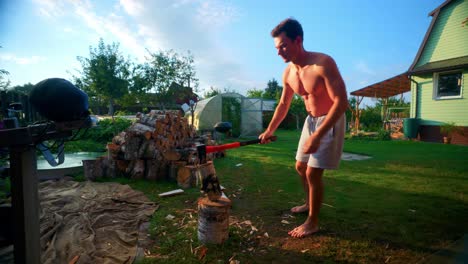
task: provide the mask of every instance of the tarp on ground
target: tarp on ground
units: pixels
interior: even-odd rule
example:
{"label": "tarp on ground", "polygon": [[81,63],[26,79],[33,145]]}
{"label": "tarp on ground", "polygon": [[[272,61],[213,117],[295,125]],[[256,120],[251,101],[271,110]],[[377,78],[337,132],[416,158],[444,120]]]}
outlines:
{"label": "tarp on ground", "polygon": [[134,190],[127,185],[116,183],[79,182],[73,181],[62,180],[58,181],[48,181],[40,183],[39,188],[40,205],[41,209],[40,218],[41,250],[42,250],[41,263],[69,263],[73,260],[78,260],[73,263],[133,263],[138,253],[142,251],[141,245],[146,237],[146,229],[140,227],[147,226],[150,218],[157,208],[156,204],[152,202],[141,192]]}

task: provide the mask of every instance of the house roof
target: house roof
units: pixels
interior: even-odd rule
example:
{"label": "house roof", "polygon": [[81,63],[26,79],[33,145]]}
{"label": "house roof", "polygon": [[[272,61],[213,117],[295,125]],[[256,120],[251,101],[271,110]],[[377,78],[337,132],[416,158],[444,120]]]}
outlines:
{"label": "house roof", "polygon": [[356,96],[370,97],[379,98],[388,98],[400,94],[410,91],[411,87],[409,78],[408,77],[407,72],[400,74],[393,77],[352,92],[349,94]]}
{"label": "house roof", "polygon": [[408,71],[408,72],[412,72],[413,71],[415,66],[419,60],[425,47],[433,28],[442,8],[443,8],[451,2],[453,1],[451,0],[447,0],[432,11],[427,15],[432,16],[432,20],[430,25],[425,35],[422,43],[420,46],[416,56]]}
{"label": "house roof", "polygon": [[427,63],[423,65],[414,68],[408,73],[412,74],[416,74],[431,73],[437,71],[442,71],[455,69],[468,66],[468,56],[464,56],[462,57],[454,58],[450,59],[432,62]]}

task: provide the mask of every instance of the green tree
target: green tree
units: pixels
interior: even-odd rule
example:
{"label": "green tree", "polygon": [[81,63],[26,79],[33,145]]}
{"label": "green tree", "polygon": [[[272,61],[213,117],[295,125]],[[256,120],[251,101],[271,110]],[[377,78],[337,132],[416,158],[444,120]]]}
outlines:
{"label": "green tree", "polygon": [[381,106],[380,106],[374,105],[376,106],[367,106],[363,109],[362,110],[360,120],[360,126],[362,130],[369,131],[377,131],[382,128],[383,125],[381,117]]}
{"label": "green tree", "polygon": [[293,115],[295,117],[296,123],[296,129],[299,130],[301,129],[301,123],[304,119],[307,114],[307,113],[303,99],[299,96],[298,95],[294,95],[294,96],[289,109],[289,114]]}
{"label": "green tree", "polygon": [[273,78],[274,79],[269,80],[267,84],[267,88],[265,88],[265,90],[263,94],[263,98],[266,99],[278,99],[281,95],[283,87],[278,84],[277,80]]}
{"label": "green tree", "polygon": [[148,96],[148,91],[151,85],[148,79],[145,75],[144,65],[138,64],[133,64],[132,62],[130,69],[131,69],[128,81],[129,83],[128,89],[128,93],[123,96],[119,101],[122,106],[125,107],[132,106],[138,104],[150,104],[152,96]]}
{"label": "green tree", "polygon": [[30,83],[29,83],[22,85],[18,85],[11,88],[11,90],[16,92],[20,94],[29,95],[29,94],[34,87],[34,85]]}
{"label": "green tree", "polygon": [[250,98],[262,98],[264,92],[260,89],[252,88],[254,89],[251,89],[247,90],[247,97]]}
{"label": "green tree", "polygon": [[[4,69],[0,69],[0,90],[7,90],[10,84],[10,80],[7,77],[8,74],[9,76],[9,72],[8,71]],[[1,49],[3,47],[1,46],[0,46]]]}
{"label": "green tree", "polygon": [[149,85],[147,91],[154,93],[156,102],[164,109],[165,107],[165,103],[168,99],[170,95],[169,90],[170,85],[174,82],[187,87],[197,90],[199,83],[198,79],[196,77],[196,73],[194,65],[194,59],[190,52],[186,55],[181,55],[172,50],[167,51],[162,51],[155,53],[148,51],[150,55],[147,59],[148,61],[144,66],[145,78]]}
{"label": "green tree", "polygon": [[409,110],[410,104],[409,102],[405,102],[403,95],[402,93],[399,99],[397,96],[386,98],[379,98],[374,106],[380,109],[381,119],[384,122],[387,118],[387,109],[390,107],[395,107],[408,108],[406,109],[402,109],[394,111],[397,112],[404,112],[406,111],[409,115]]}
{"label": "green tree", "polygon": [[107,46],[101,38],[98,45],[96,48],[90,46],[89,51],[89,58],[78,56],[77,58],[82,67],[81,73],[81,77],[74,77],[76,85],[88,93],[88,96],[93,97],[98,101],[107,101],[109,105],[108,115],[114,115],[114,110],[115,102],[129,93],[129,82],[131,70],[130,69],[131,64],[128,59],[124,58],[119,51],[119,44],[113,43]]}
{"label": "green tree", "polygon": [[222,93],[222,91],[218,88],[214,88],[216,87],[211,86],[209,90],[204,92],[204,98],[207,98],[215,96]]}
{"label": "green tree", "polygon": [[9,75],[9,72],[3,69],[0,69],[0,90],[7,90],[10,84],[10,80],[5,76]]}

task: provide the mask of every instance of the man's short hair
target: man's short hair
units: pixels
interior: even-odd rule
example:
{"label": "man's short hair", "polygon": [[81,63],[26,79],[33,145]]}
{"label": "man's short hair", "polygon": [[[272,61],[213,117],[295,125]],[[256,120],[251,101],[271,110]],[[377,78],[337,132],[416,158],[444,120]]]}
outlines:
{"label": "man's short hair", "polygon": [[278,24],[271,32],[271,37],[275,37],[279,36],[282,32],[285,32],[286,36],[291,39],[294,40],[299,36],[303,39],[303,30],[301,24],[296,20],[292,18],[287,18]]}

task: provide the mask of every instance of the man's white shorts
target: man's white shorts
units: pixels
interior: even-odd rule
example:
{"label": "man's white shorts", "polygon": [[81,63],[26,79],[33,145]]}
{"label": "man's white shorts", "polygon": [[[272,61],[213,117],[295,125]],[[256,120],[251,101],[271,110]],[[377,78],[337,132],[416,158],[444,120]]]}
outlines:
{"label": "man's white shorts", "polygon": [[344,141],[345,128],[346,118],[344,114],[343,114],[329,131],[321,138],[319,149],[315,153],[309,154],[305,154],[303,151],[303,147],[306,141],[313,132],[322,124],[326,117],[326,116],[315,117],[309,116],[306,118],[298,146],[296,157],[296,161],[307,162],[308,167],[327,169],[338,169],[342,153]]}

